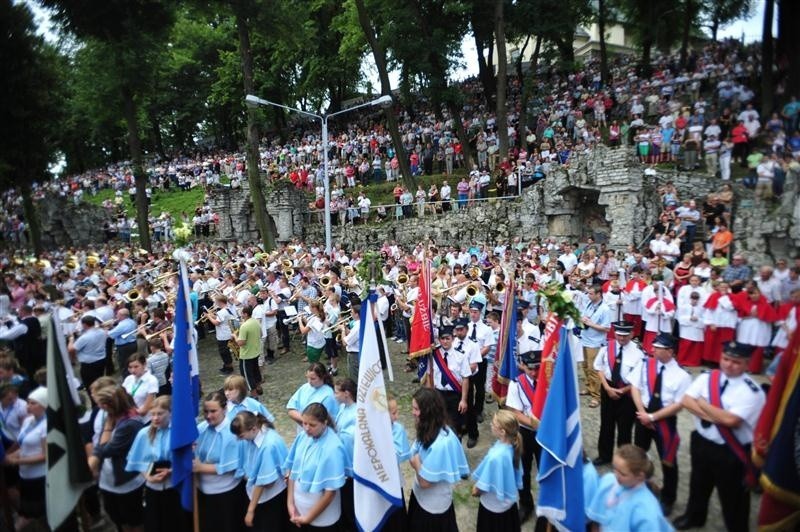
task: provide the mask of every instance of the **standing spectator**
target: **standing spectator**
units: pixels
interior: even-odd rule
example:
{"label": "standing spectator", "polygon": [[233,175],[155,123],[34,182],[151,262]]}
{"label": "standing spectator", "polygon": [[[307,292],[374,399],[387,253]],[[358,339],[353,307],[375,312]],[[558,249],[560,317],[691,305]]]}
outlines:
{"label": "standing spectator", "polygon": [[734,159],[738,159],[741,167],[746,169],[747,165],[747,159],[749,152],[748,132],[744,125],[743,121],[739,120],[733,128],[731,132],[731,138],[733,145],[732,155]]}

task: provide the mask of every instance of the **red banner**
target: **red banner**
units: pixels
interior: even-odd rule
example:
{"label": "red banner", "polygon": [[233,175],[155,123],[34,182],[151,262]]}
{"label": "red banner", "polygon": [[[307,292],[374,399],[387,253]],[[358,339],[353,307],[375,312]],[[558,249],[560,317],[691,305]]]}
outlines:
{"label": "red banner", "polygon": [[551,311],[546,320],[542,343],[542,362],[538,373],[535,394],[535,401],[532,407],[532,414],[536,419],[540,419],[549,390],[551,380],[555,366],[555,361],[557,357],[560,332],[564,321]]}
{"label": "red banner", "polygon": [[414,358],[430,354],[433,343],[432,312],[431,311],[431,270],[430,262],[426,260],[420,265],[419,272],[419,293],[416,302],[414,314],[411,321],[411,325],[409,351],[409,357]]}

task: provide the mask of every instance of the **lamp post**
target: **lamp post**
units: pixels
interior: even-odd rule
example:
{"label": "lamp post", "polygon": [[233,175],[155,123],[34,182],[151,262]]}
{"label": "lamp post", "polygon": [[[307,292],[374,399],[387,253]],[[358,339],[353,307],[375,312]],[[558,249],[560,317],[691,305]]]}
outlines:
{"label": "lamp post", "polygon": [[314,118],[320,120],[322,129],[323,164],[324,180],[324,195],[325,205],[324,209],[325,243],[326,254],[330,257],[333,253],[332,244],[332,239],[330,201],[330,187],[328,153],[328,119],[335,116],[364,107],[379,106],[388,105],[392,103],[392,97],[389,95],[384,95],[374,100],[332,113],[322,115],[302,110],[260,98],[252,94],[248,94],[245,99],[245,103],[250,106],[273,106]]}

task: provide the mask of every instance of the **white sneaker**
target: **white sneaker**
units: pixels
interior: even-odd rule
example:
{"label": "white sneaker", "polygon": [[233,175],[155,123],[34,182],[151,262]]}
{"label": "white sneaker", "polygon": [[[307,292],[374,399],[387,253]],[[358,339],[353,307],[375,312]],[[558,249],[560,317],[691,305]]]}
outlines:
{"label": "white sneaker", "polygon": [[263,367],[265,364],[264,358],[263,356],[259,356],[258,361],[258,365],[259,367]]}

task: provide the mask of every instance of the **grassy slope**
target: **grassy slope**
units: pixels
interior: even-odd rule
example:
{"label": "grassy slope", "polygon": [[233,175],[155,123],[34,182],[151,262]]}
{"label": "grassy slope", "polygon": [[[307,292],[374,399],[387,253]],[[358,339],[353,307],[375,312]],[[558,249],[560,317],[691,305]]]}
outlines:
{"label": "grassy slope", "polygon": [[[202,205],[204,198],[203,188],[196,187],[186,192],[184,192],[179,189],[172,188],[167,192],[159,191],[154,193],[151,209],[151,213],[155,216],[159,215],[163,212],[169,212],[172,216],[174,220],[180,220],[182,212],[186,212],[191,217],[196,207]],[[111,189],[103,189],[95,196],[85,196],[88,202],[99,205],[105,200],[114,197],[114,191]],[[129,201],[129,197],[126,192],[123,196],[125,209],[129,217],[135,217],[135,206]]]}

